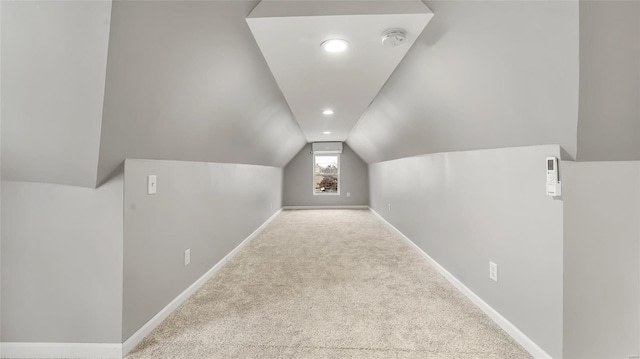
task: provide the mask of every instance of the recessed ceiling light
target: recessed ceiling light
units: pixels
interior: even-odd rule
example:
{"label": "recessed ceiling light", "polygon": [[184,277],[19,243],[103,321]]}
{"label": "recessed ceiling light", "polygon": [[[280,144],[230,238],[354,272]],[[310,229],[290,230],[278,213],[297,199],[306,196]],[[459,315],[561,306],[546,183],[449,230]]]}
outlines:
{"label": "recessed ceiling light", "polygon": [[330,109],[326,109],[322,112],[323,114],[324,115],[329,116],[334,114],[334,111]]}
{"label": "recessed ceiling light", "polygon": [[330,52],[340,52],[345,51],[348,47],[349,43],[345,40],[341,39],[329,39],[331,40],[324,41],[321,45],[321,46],[325,51]]}
{"label": "recessed ceiling light", "polygon": [[332,133],[329,131],[324,131],[323,134],[328,135]]}

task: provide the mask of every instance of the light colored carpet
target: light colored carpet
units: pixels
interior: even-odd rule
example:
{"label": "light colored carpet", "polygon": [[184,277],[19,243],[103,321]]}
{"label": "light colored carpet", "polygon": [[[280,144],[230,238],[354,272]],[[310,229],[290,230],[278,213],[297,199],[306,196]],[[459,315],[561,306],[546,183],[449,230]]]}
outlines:
{"label": "light colored carpet", "polygon": [[127,359],[166,358],[530,358],[529,354],[456,289],[418,254],[367,210],[299,210],[283,212],[211,279],[130,353]]}

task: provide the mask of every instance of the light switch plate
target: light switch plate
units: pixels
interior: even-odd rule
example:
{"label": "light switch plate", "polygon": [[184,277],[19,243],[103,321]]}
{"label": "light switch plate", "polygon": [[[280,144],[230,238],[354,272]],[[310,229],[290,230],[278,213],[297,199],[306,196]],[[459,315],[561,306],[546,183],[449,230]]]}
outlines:
{"label": "light switch plate", "polygon": [[149,175],[148,178],[148,194],[156,194],[157,190],[157,176],[155,175]]}

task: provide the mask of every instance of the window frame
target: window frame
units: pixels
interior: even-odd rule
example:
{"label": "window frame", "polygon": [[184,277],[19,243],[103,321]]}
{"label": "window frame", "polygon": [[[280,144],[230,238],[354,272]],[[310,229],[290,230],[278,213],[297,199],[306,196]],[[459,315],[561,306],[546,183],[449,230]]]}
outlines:
{"label": "window frame", "polygon": [[[314,196],[339,196],[341,187],[341,168],[340,170],[341,162],[341,154],[339,153],[331,154],[312,154],[313,158],[312,165],[312,192]],[[315,172],[316,164],[316,157],[333,157],[333,156],[337,157],[337,172],[336,174],[338,182],[337,191],[335,192],[316,192],[316,182],[315,178],[316,174]]]}

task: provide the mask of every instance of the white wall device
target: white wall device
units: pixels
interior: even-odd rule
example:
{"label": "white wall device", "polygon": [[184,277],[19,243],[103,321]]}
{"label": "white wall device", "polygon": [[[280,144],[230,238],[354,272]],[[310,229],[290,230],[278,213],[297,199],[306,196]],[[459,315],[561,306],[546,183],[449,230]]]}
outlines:
{"label": "white wall device", "polygon": [[148,194],[156,194],[157,192],[157,176],[155,175],[149,175],[148,178],[148,187],[147,185]]}
{"label": "white wall device", "polygon": [[390,47],[395,47],[401,45],[405,42],[406,38],[406,30],[398,28],[388,29],[383,32],[381,36],[381,40],[383,45]]}
{"label": "white wall device", "polygon": [[490,269],[489,274],[490,279],[496,282],[498,282],[498,268],[496,263],[490,261],[489,264]]}
{"label": "white wall device", "polygon": [[561,196],[561,182],[559,181],[558,168],[558,161],[556,157],[547,157],[546,160],[547,164],[547,168],[546,172],[547,176],[546,185],[546,189],[547,195],[552,196]]}

